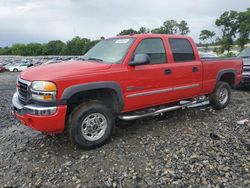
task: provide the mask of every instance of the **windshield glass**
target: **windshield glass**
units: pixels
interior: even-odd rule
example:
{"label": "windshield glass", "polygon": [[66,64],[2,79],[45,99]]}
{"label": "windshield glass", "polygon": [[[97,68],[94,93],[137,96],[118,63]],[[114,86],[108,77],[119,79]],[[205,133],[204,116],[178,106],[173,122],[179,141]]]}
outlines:
{"label": "windshield glass", "polygon": [[239,57],[243,57],[241,58],[246,57],[250,57],[250,48],[247,48],[241,52],[238,56]]}
{"label": "windshield glass", "polygon": [[108,63],[121,63],[121,62],[126,54],[126,53],[133,42],[135,40],[132,38],[112,38],[114,39],[109,39],[103,40],[98,43],[86,53],[83,57],[86,60],[90,60]]}

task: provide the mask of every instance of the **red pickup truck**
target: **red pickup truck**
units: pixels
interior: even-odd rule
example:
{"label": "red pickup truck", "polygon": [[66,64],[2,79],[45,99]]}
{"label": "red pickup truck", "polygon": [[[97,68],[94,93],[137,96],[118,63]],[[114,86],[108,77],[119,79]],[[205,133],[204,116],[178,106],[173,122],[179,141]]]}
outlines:
{"label": "red pickup truck", "polygon": [[59,133],[67,130],[72,141],[80,147],[88,149],[100,146],[110,138],[116,118],[127,120],[156,115],[161,113],[186,107],[200,102],[202,98],[208,98],[212,106],[216,109],[226,108],[230,100],[230,88],[240,82],[242,73],[242,59],[200,59],[199,55],[194,42],[190,37],[185,36],[146,34],[115,37],[101,41],[86,53],[79,61],[39,66],[23,71],[17,81],[17,90],[12,99],[14,115],[26,125],[42,132]]}

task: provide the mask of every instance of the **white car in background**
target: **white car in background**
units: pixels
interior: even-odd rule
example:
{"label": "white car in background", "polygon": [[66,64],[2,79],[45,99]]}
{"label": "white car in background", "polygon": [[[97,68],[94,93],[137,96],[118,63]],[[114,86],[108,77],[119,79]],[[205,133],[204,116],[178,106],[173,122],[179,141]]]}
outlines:
{"label": "white car in background", "polygon": [[22,71],[26,69],[31,66],[31,64],[23,63],[19,64],[10,66],[8,66],[9,71],[14,72]]}
{"label": "white car in background", "polygon": [[7,70],[9,70],[9,66],[13,65],[11,63],[7,63],[2,66]]}
{"label": "white car in background", "polygon": [[212,52],[199,52],[200,56],[200,57],[205,59],[206,58],[217,58],[218,57],[217,54],[216,54]]}

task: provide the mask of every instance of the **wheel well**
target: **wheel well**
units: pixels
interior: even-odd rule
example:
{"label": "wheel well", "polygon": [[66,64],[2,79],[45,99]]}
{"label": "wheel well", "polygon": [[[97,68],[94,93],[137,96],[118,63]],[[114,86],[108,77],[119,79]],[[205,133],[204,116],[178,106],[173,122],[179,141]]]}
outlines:
{"label": "wheel well", "polygon": [[223,81],[228,83],[231,87],[233,87],[235,82],[235,77],[234,73],[230,73],[232,72],[228,73],[224,73],[220,78],[219,81]]}
{"label": "wheel well", "polygon": [[93,100],[98,100],[102,102],[110,108],[114,113],[118,113],[119,112],[121,107],[118,101],[118,97],[116,92],[112,89],[106,88],[104,89],[98,89],[90,90],[79,92],[70,97],[67,101],[68,107],[68,113],[69,113],[78,105],[86,101]]}

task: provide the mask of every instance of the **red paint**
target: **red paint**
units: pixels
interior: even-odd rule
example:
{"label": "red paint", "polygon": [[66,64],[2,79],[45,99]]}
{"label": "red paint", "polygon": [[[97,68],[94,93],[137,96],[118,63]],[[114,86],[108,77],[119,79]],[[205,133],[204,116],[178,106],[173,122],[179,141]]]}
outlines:
{"label": "red paint", "polygon": [[[143,35],[121,36],[124,37],[131,37],[136,39],[123,61],[122,64],[109,64],[89,62],[69,62],[42,66],[31,68],[22,72],[21,77],[22,79],[31,81],[38,80],[45,80],[54,82],[57,86],[58,90],[57,95],[57,99],[60,100],[63,92],[66,88],[78,84],[105,81],[111,81],[119,83],[123,93],[124,105],[123,112],[126,112],[176,101],[184,99],[196,97],[200,95],[209,94],[213,92],[216,82],[217,76],[220,70],[232,69],[236,70],[237,76],[235,83],[237,84],[241,81],[242,65],[242,60],[227,60],[201,61],[194,42],[190,37],[182,36],[147,34],[141,34]],[[146,38],[160,38],[163,40],[167,56],[167,64],[144,65],[132,67],[128,65],[135,49],[141,40]],[[59,132],[64,129],[66,106],[60,107],[58,111],[55,115],[46,117],[26,115],[22,116],[17,115],[19,119],[23,120],[25,124],[37,130],[44,132]],[[173,58],[168,40],[170,38],[181,38],[188,39],[192,45],[195,55],[195,61],[182,63],[174,63]],[[156,90],[160,90],[165,88],[180,87],[194,84],[199,85],[198,87],[174,91],[131,98],[127,98],[128,95],[134,94],[140,92],[146,92]],[[128,85],[140,88],[143,86],[145,88],[138,90],[127,90]],[[164,69],[172,69],[172,75],[164,75]],[[191,71],[193,66],[198,67],[199,71],[195,73]],[[28,117],[32,119],[32,123],[27,121]]]}
{"label": "red paint", "polygon": [[66,113],[67,109],[67,106],[63,105],[65,106],[59,106],[57,111],[54,115],[48,116],[40,116],[27,114],[23,115],[18,115],[20,114],[15,113],[15,115],[23,124],[32,128],[38,131],[42,132],[59,133],[63,131],[64,130]]}

